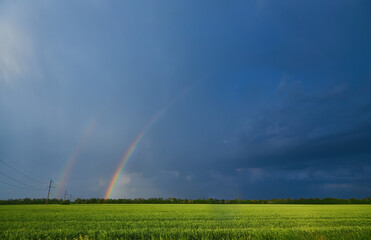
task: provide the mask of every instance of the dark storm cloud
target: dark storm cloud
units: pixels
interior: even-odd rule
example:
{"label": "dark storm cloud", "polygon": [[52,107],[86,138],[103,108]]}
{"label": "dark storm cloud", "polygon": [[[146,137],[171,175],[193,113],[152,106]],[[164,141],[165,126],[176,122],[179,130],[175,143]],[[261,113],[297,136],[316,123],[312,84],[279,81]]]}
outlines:
{"label": "dark storm cloud", "polygon": [[[295,88],[290,87],[285,79],[278,86],[277,102],[261,113],[257,112],[255,117],[250,117],[246,123],[250,125],[250,131],[240,135],[233,141],[233,145],[239,145],[239,150],[234,159],[229,156],[224,159],[219,155],[213,166],[220,174],[220,182],[233,179],[235,183],[243,183],[241,187],[245,189],[243,196],[256,197],[255,193],[260,192],[267,198],[277,196],[284,192],[290,197],[310,196],[314,195],[323,197],[327,194],[340,197],[355,195],[361,197],[370,193],[370,169],[371,115],[367,107],[370,103],[370,99],[361,99],[357,96],[365,96],[370,85],[364,84],[365,91],[343,86],[334,88],[327,91],[315,94],[301,92],[300,83],[293,83]],[[272,188],[276,193],[272,195],[267,194]],[[259,186],[267,187],[259,190]],[[292,185],[286,189],[286,185]]]}
{"label": "dark storm cloud", "polygon": [[270,111],[264,112],[252,133],[245,137],[246,143],[251,145],[265,148],[270,147],[272,151],[267,151],[267,154],[260,153],[258,159],[266,156],[272,155],[270,164],[284,164],[285,162],[296,161],[291,164],[303,164],[307,160],[312,160],[326,158],[340,158],[355,155],[367,155],[371,154],[369,143],[371,139],[371,131],[370,125],[371,115],[369,111],[365,111],[365,107],[370,103],[370,99],[362,100],[358,99],[359,92],[342,86],[341,91],[337,90],[332,90],[328,93],[315,95],[305,94],[298,92],[294,93],[290,92],[292,96],[283,101],[280,106]]}

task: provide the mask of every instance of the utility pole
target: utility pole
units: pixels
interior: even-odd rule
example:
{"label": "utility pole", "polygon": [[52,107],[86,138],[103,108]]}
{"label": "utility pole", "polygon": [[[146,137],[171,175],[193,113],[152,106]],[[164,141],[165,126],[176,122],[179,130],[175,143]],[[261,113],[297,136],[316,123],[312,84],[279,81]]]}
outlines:
{"label": "utility pole", "polygon": [[51,184],[52,184],[52,180],[50,180],[49,189],[48,187],[48,192],[46,200],[46,204],[47,206],[48,202],[50,192]]}
{"label": "utility pole", "polygon": [[64,198],[64,202],[66,199],[67,191],[65,191]]}
{"label": "utility pole", "polygon": [[70,199],[69,199],[71,203],[72,195],[71,193],[70,195]]}

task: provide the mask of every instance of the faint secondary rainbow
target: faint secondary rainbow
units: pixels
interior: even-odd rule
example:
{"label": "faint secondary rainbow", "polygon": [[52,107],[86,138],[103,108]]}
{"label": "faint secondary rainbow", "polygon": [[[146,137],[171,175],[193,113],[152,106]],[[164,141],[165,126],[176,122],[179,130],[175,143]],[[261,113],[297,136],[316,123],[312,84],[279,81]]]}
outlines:
{"label": "faint secondary rainbow", "polygon": [[95,118],[91,120],[89,124],[86,128],[82,136],[81,137],[79,142],[70,156],[67,162],[65,167],[64,167],[60,178],[57,182],[56,191],[56,197],[59,197],[65,188],[68,179],[71,173],[73,167],[80,153],[88,138],[92,132],[96,123],[96,122]]}
{"label": "faint secondary rainbow", "polygon": [[111,180],[106,192],[104,199],[109,199],[112,193],[116,186],[116,185],[126,163],[131,156],[135,150],[140,141],[142,140],[145,134],[159,117],[166,111],[169,106],[173,104],[176,100],[182,96],[187,92],[188,92],[190,88],[186,88],[186,89],[182,91],[183,92],[170,101],[151,118],[145,126],[140,132],[135,139],[131,144],[129,148],[124,155],[122,159]]}

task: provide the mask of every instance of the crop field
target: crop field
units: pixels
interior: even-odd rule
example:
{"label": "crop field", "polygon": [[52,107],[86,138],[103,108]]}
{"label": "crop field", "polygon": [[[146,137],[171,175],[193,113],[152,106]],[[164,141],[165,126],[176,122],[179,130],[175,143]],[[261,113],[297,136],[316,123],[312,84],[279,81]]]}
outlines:
{"label": "crop field", "polygon": [[371,239],[371,205],[241,205],[191,204],[187,205],[175,204],[128,204],[116,205],[112,204],[90,205],[14,205],[0,206],[0,239],[338,239]]}

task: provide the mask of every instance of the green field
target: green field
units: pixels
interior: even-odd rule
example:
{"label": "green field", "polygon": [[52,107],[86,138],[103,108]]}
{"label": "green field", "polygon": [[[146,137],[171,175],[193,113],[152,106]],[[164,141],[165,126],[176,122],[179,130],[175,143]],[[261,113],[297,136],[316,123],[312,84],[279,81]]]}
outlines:
{"label": "green field", "polygon": [[150,204],[94,205],[75,205],[14,205],[0,206],[0,239],[338,239],[371,239],[371,205],[218,205],[198,204],[180,205],[162,204],[154,205]]}

